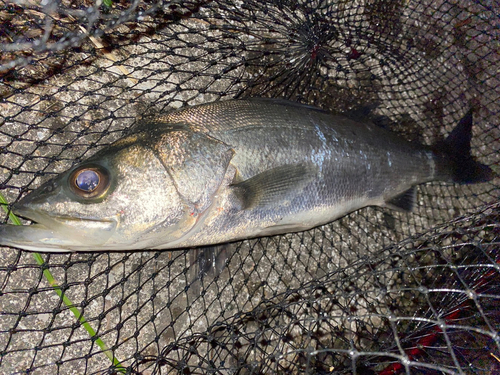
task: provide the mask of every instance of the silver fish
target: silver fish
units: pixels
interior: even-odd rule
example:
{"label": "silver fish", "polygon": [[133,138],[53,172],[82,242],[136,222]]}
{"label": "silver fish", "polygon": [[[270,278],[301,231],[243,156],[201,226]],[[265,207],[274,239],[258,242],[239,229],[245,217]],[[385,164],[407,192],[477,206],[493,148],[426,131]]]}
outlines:
{"label": "silver fish", "polygon": [[249,99],[224,101],[181,109],[140,125],[135,131],[36,189],[13,206],[13,212],[36,223],[24,226],[0,225],[0,244],[35,251],[79,251],[184,248],[305,230],[330,222],[348,213],[369,205],[388,206],[410,211],[415,201],[415,185],[431,181],[473,183],[491,180],[493,174],[490,168],[475,161],[470,154],[472,112],[467,113],[447,139],[433,148],[408,142],[393,134],[370,123],[358,122],[343,116],[334,116],[320,109],[283,100]]}

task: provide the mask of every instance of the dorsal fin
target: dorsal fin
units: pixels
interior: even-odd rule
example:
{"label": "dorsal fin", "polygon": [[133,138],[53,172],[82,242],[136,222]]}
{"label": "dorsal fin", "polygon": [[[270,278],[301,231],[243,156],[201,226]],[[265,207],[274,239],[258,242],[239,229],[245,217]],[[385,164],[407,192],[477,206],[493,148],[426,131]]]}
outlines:
{"label": "dorsal fin", "polygon": [[282,98],[259,98],[257,97],[253,98],[240,99],[255,102],[273,103],[278,105],[285,106],[293,108],[305,109],[323,113],[331,113],[328,111],[311,105],[299,103]]}

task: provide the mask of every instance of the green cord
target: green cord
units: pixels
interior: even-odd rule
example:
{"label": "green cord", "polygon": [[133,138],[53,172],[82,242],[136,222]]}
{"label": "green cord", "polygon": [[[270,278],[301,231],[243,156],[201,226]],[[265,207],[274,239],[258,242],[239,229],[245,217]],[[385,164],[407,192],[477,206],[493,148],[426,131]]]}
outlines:
{"label": "green cord", "polygon": [[[57,295],[62,299],[64,303],[70,310],[86,330],[91,337],[97,337],[95,340],[96,344],[100,347],[104,354],[111,360],[117,371],[125,374],[126,370],[120,362],[107,347],[103,341],[96,333],[89,323],[88,323],[79,310],[63,292],[47,267],[43,258],[39,253],[32,253],[38,265],[42,267],[44,276]],[[8,210],[7,202],[0,192],[0,204],[6,213],[8,213],[10,219],[14,225],[22,225],[21,222],[13,212]]]}

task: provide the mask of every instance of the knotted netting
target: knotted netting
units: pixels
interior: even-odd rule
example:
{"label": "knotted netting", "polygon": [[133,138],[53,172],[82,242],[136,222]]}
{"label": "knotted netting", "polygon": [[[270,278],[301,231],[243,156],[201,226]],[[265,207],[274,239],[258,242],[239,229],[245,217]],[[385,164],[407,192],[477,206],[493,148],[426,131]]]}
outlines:
{"label": "knotted netting", "polygon": [[[463,186],[435,183],[419,186],[416,210],[409,214],[373,207],[363,209],[311,231],[255,239],[208,248],[171,251],[102,252],[41,255],[9,248],[0,249],[0,373],[259,374],[329,373],[388,374],[491,374],[500,373],[500,227],[499,178],[487,183]],[[37,186],[127,133],[141,118],[188,105],[250,96],[281,97],[343,113],[367,106],[372,110],[363,115],[411,140],[431,144],[445,137],[469,108],[474,108],[472,152],[479,161],[498,169],[500,137],[500,5],[494,1],[445,0],[369,1],[274,0],[222,1],[0,1],[0,190],[7,208]]]}

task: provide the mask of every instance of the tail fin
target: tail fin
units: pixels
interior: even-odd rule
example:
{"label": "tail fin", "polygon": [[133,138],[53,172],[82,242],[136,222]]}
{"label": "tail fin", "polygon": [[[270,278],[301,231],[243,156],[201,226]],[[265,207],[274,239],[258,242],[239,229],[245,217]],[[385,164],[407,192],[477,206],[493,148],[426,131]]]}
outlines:
{"label": "tail fin", "polygon": [[471,108],[459,122],[455,128],[444,141],[440,142],[432,148],[437,158],[437,173],[444,180],[450,180],[453,182],[464,184],[469,184],[482,182],[486,182],[492,179],[495,175],[491,168],[475,161],[471,154],[470,142],[472,137],[473,113]]}

